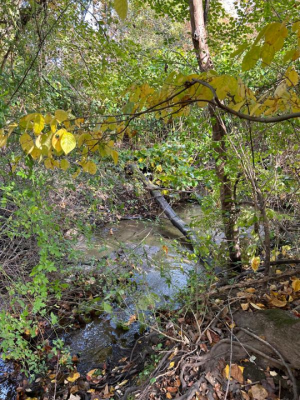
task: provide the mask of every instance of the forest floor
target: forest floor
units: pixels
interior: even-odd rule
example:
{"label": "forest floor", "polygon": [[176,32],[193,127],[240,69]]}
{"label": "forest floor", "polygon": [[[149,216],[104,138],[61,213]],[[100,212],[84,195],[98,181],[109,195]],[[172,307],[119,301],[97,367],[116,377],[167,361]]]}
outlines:
{"label": "forest floor", "polygon": [[[0,375],[0,385],[7,378],[18,384],[15,399],[54,399],[87,400],[116,399],[163,400],[167,399],[194,400],[241,399],[245,400],[284,399],[299,400],[300,362],[300,278],[300,267],[288,263],[273,270],[271,276],[265,277],[261,271],[246,270],[238,276],[222,285],[216,279],[213,283],[200,285],[194,301],[180,311],[156,310],[156,316],[161,325],[149,326],[145,334],[140,336],[133,348],[125,349],[120,348],[105,363],[82,375],[76,370],[80,360],[75,353],[63,362],[63,354],[48,359],[48,373],[32,381],[19,372],[17,363],[14,371]],[[75,225],[71,222],[77,219],[95,226],[101,225],[124,218],[152,218],[159,213],[153,200],[135,184],[124,182],[109,192],[89,187],[88,183],[82,183],[74,190],[62,189],[52,192],[50,200],[59,213],[66,236],[70,235]],[[92,276],[94,283],[87,285],[87,279],[80,275],[56,307],[62,311],[64,318],[79,330],[87,322],[79,313],[75,313],[70,302],[85,301],[99,294],[98,276]],[[48,327],[41,325],[42,337],[49,336],[49,347],[42,350],[51,353],[51,333]],[[137,319],[135,315],[129,324]],[[91,318],[95,313],[91,309]]]}
{"label": "forest floor", "polygon": [[[247,400],[282,399],[299,400],[300,364],[300,278],[300,269],[291,264],[288,268],[275,269],[273,276],[266,277],[261,273],[244,273],[236,277],[234,283],[224,286],[211,285],[205,292],[200,292],[193,307],[179,311],[158,310],[156,314],[160,321],[160,329],[150,327],[144,335],[139,337],[133,348],[125,349],[120,347],[106,362],[85,374],[81,374],[76,370],[80,359],[73,353],[71,363],[67,365],[59,364],[57,358],[50,359],[48,374],[30,383],[26,379],[19,383],[17,400],[30,398],[82,400],[120,399],[159,400],[170,399],[191,400],[242,399]],[[75,322],[80,330],[80,319]]]}

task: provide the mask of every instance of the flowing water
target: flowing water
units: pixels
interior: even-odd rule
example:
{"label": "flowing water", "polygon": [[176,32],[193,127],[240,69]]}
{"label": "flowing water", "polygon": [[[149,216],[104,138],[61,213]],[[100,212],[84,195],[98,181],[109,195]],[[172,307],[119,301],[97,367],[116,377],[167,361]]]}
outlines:
{"label": "flowing water", "polygon": [[[159,222],[135,220],[123,220],[116,224],[108,225],[97,233],[88,241],[84,238],[80,239],[76,248],[81,251],[82,260],[80,268],[90,269],[94,259],[100,260],[105,257],[111,261],[112,267],[117,269],[121,260],[135,265],[133,278],[137,283],[137,299],[129,296],[127,300],[127,307],[122,310],[115,310],[118,314],[118,318],[128,322],[129,316],[135,313],[135,307],[134,302],[141,296],[155,296],[156,304],[160,307],[166,306],[170,309],[170,302],[178,291],[187,286],[188,273],[194,269],[194,264],[185,256],[179,250],[187,250],[182,235],[166,218],[162,217]],[[89,323],[83,328],[67,334],[64,338],[66,343],[71,349],[72,354],[79,354],[80,360],[78,367],[79,372],[86,372],[105,361],[110,354],[121,346],[127,347],[132,345],[139,332],[139,324],[135,321],[127,332],[119,328],[115,318],[106,318],[102,316]],[[177,212],[184,221],[188,222],[194,217],[201,217],[201,207],[194,204],[188,204]],[[0,383],[0,399],[10,399],[9,392],[13,388],[8,384]],[[0,358],[0,372],[6,368]],[[178,240],[178,245],[174,247],[174,240]]]}
{"label": "flowing water", "polygon": [[[109,225],[93,236],[89,246],[85,240],[78,242],[78,247],[84,254],[85,260],[107,256],[113,260],[116,259],[116,267],[119,259],[124,260],[137,266],[134,278],[138,284],[137,293],[143,296],[147,293],[154,294],[158,306],[162,308],[165,306],[170,308],[170,303],[176,293],[187,285],[188,276],[190,271],[194,270],[194,263],[185,256],[181,254],[180,250],[187,251],[187,247],[183,245],[184,237],[171,223],[168,219],[161,218],[159,222],[134,220],[124,220],[116,224]],[[80,355],[79,371],[84,372],[95,367],[106,359],[117,344],[126,347],[132,345],[139,331],[139,324],[134,322],[126,332],[118,328],[114,318],[104,321],[100,317],[85,326],[87,327],[70,334],[65,341],[71,348],[73,352]],[[191,204],[177,211],[182,219],[188,222],[194,217],[201,217],[201,209],[199,205]],[[118,318],[128,321],[129,317],[135,312],[134,300],[129,298],[127,308],[118,314]],[[174,247],[174,239],[179,243]]]}

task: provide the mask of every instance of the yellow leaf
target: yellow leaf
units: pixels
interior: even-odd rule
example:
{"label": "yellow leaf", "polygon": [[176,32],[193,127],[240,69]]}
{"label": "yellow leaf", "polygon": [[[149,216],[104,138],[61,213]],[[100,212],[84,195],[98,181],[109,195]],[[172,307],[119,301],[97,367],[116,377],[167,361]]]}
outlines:
{"label": "yellow leaf", "polygon": [[46,113],[45,120],[45,124],[50,124],[53,118],[53,116],[52,115],[48,113],[47,115]]}
{"label": "yellow leaf", "polygon": [[297,85],[299,81],[299,77],[297,72],[294,70],[288,69],[288,70],[285,75],[286,76],[286,80],[285,80],[287,85],[290,86],[295,86]]}
{"label": "yellow leaf", "polygon": [[36,114],[34,119],[33,122],[33,130],[36,135],[39,135],[42,131],[44,129],[45,123],[45,118],[40,114]]}
{"label": "yellow leaf", "polygon": [[172,369],[174,367],[175,363],[176,362],[170,362],[168,369]]}
{"label": "yellow leaf", "polygon": [[84,123],[84,119],[82,118],[77,118],[75,121],[75,125],[78,127],[80,127],[81,124]]}
{"label": "yellow leaf", "polygon": [[251,261],[251,267],[255,273],[258,269],[260,264],[260,257],[253,257]]}
{"label": "yellow leaf", "polygon": [[44,164],[47,169],[49,169],[53,170],[54,168],[53,162],[52,159],[48,158],[46,160],[45,158]]}
{"label": "yellow leaf", "polygon": [[62,136],[60,142],[61,147],[65,154],[69,154],[76,146],[76,141],[75,137],[72,133],[65,131]]}
{"label": "yellow leaf", "polygon": [[68,119],[68,113],[62,110],[56,110],[55,112],[55,116],[56,120],[60,123],[63,122]]}
{"label": "yellow leaf", "polygon": [[0,148],[1,148],[5,146],[6,146],[7,142],[8,136],[4,134],[4,130],[2,128],[0,131]]}
{"label": "yellow leaf", "polygon": [[77,169],[73,175],[72,176],[73,179],[76,179],[79,175],[81,173],[81,169],[79,168],[77,168]]}
{"label": "yellow leaf", "polygon": [[90,134],[88,133],[83,133],[79,136],[78,141],[78,147],[80,147],[85,144],[88,144],[89,142],[92,138]]}
{"label": "yellow leaf", "polygon": [[25,133],[21,135],[20,139],[20,143],[23,150],[25,152],[28,154],[32,151],[34,147],[34,143],[33,140],[29,134]]}
{"label": "yellow leaf", "polygon": [[114,8],[117,13],[122,20],[123,20],[126,18],[128,10],[128,4],[127,0],[114,0]]}
{"label": "yellow leaf", "polygon": [[275,48],[267,43],[265,43],[262,48],[261,51],[260,57],[262,58],[262,66],[264,67],[269,65],[273,59],[275,54]]}
{"label": "yellow leaf", "polygon": [[83,165],[83,169],[84,171],[89,173],[93,175],[95,175],[97,170],[97,166],[96,165],[93,161],[89,161],[87,162]]}
{"label": "yellow leaf", "polygon": [[64,159],[62,160],[61,160],[60,164],[60,168],[65,171],[70,167],[70,164],[68,160]]}
{"label": "yellow leaf", "polygon": [[30,151],[30,156],[35,160],[36,160],[40,157],[42,152],[41,151],[41,150],[36,147],[35,146],[31,152]]}
{"label": "yellow leaf", "polygon": [[286,94],[287,85],[286,87],[286,82],[284,81],[279,84],[279,85],[276,89],[274,93],[274,97],[278,97],[276,98],[282,97],[285,92]]}
{"label": "yellow leaf", "polygon": [[57,126],[57,120],[54,118],[53,118],[50,123],[50,128],[52,133],[53,131],[53,134],[56,130]]}
{"label": "yellow leaf", "polygon": [[167,392],[166,395],[167,399],[172,399],[172,394],[169,392]]}
{"label": "yellow leaf", "polygon": [[267,28],[265,34],[265,41],[270,44],[272,45],[273,44],[278,40],[278,37],[286,38],[288,34],[288,32],[286,27],[283,23],[277,22],[273,22],[275,23],[270,23]]}
{"label": "yellow leaf", "polygon": [[70,129],[71,125],[70,121],[69,120],[65,120],[67,121],[64,121],[63,125],[64,125],[66,129]]}
{"label": "yellow leaf", "polygon": [[161,170],[163,170],[161,165],[159,165],[156,167],[156,171],[161,172],[163,171]]}
{"label": "yellow leaf", "polygon": [[70,374],[68,378],[67,376],[67,380],[70,382],[74,382],[78,379],[80,378],[80,373],[78,372],[74,372]]}
{"label": "yellow leaf", "polygon": [[230,368],[228,364],[227,364],[223,371],[223,373],[226,379],[228,380],[229,378],[229,374]]}
{"label": "yellow leaf", "polygon": [[292,283],[292,289],[295,291],[293,292],[297,292],[300,291],[300,281],[299,279],[295,279]]}
{"label": "yellow leaf", "polygon": [[100,370],[98,369],[92,369],[94,370],[90,370],[87,374],[87,377],[92,378],[92,377],[95,373],[96,372]]}
{"label": "yellow leaf", "polygon": [[62,151],[61,142],[62,135],[66,132],[68,132],[64,129],[59,129],[52,137],[52,146],[58,153]]}
{"label": "yellow leaf", "polygon": [[111,151],[111,156],[113,159],[115,166],[118,162],[118,152],[114,150]]}

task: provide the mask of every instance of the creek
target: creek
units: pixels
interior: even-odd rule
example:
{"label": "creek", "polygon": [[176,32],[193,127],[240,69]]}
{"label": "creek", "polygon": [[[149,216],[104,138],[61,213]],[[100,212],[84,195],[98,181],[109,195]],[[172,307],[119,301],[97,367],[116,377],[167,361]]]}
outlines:
{"label": "creek", "polygon": [[[88,245],[84,238],[78,242],[77,247],[84,255],[82,265],[84,269],[84,261],[89,261],[101,258],[105,256],[113,260],[112,264],[117,268],[120,259],[136,265],[134,278],[137,283],[137,297],[147,294],[154,297],[159,308],[170,308],[170,304],[179,290],[185,288],[188,280],[189,272],[194,270],[194,262],[181,254],[180,250],[187,251],[182,235],[171,223],[167,218],[161,217],[159,222],[136,220],[122,220],[117,224],[108,225],[103,229],[95,233]],[[132,323],[127,331],[120,328],[115,318],[102,319],[104,317],[95,319],[83,328],[67,335],[65,339],[72,352],[80,355],[79,372],[86,372],[100,364],[113,352],[117,352],[120,347],[131,347],[139,333],[139,322]],[[188,223],[194,218],[201,218],[201,206],[188,202],[184,207],[175,210],[181,218]],[[128,297],[126,309],[114,309],[118,320],[128,321],[131,315],[135,313],[135,306],[134,301],[140,301],[136,298]],[[174,240],[178,242],[174,247]],[[88,264],[85,268],[91,268]]]}
{"label": "creek", "polygon": [[[127,307],[121,309],[115,309],[118,319],[126,322],[135,311],[135,302],[142,295],[153,295],[157,306],[169,309],[172,301],[179,290],[187,286],[189,272],[194,270],[194,263],[182,254],[180,250],[188,251],[181,234],[166,217],[161,216],[158,222],[147,220],[122,220],[117,223],[107,225],[100,230],[94,233],[92,238],[88,241],[81,237],[76,246],[81,253],[81,262],[78,268],[83,269],[92,269],[93,260],[106,258],[112,260],[112,264],[117,270],[119,260],[125,260],[136,265],[134,278],[137,283],[136,298],[130,296],[126,299]],[[127,348],[132,346],[139,334],[139,323],[135,322],[130,325],[128,330],[120,329],[114,317],[104,318],[102,315],[81,328],[63,335],[66,345],[70,347],[72,354],[78,354],[80,361],[78,365],[78,372],[85,373],[103,363],[113,352],[118,352],[121,347]],[[200,219],[202,211],[199,205],[192,203],[188,203],[176,210],[179,216],[188,223],[194,218]],[[15,398],[15,393],[14,385],[4,380],[0,385],[0,400]],[[9,366],[0,360],[0,376],[4,373],[9,371]],[[174,240],[178,242],[174,247]]]}

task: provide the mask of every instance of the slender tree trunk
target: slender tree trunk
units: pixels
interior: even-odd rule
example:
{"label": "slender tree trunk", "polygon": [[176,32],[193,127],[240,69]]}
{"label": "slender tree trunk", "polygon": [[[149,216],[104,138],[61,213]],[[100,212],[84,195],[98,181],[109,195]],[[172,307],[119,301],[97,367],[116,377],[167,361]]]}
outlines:
{"label": "slender tree trunk", "polygon": [[[220,196],[223,224],[229,253],[230,267],[239,271],[241,267],[241,256],[238,231],[236,228],[236,220],[237,214],[236,205],[234,199],[234,191],[229,175],[225,172],[225,168],[227,161],[226,136],[226,128],[222,119],[218,114],[214,106],[209,105],[208,107],[212,128],[212,138],[215,143],[216,156],[215,165],[216,173],[220,182]],[[192,32],[192,37],[198,63],[201,72],[207,71],[213,68],[213,66],[207,41],[207,32],[204,19],[204,12],[202,0],[189,0],[190,17]]]}

